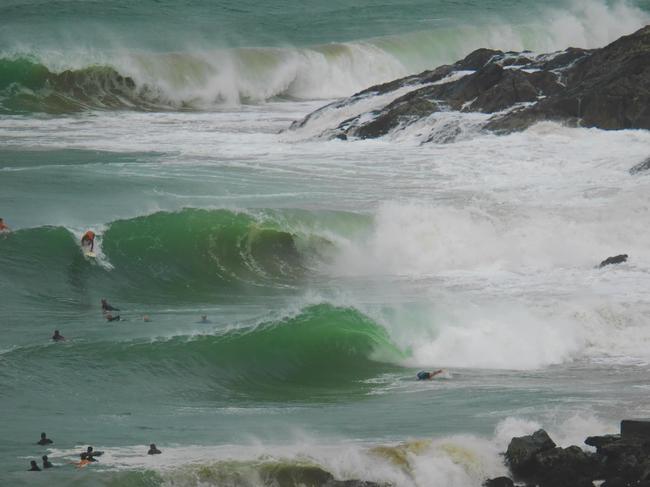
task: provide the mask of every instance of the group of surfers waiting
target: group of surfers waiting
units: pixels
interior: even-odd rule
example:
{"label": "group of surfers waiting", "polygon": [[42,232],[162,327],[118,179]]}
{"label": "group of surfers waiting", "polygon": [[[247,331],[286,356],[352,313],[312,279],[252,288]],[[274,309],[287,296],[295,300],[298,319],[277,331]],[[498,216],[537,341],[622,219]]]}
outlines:
{"label": "group of surfers waiting", "polygon": [[[97,461],[97,457],[101,456],[105,453],[102,451],[96,451],[91,445],[87,449],[79,454],[79,461],[75,462],[70,462],[78,468],[82,468],[92,463]],[[44,469],[51,468],[55,466],[49,459],[46,454],[42,456],[43,464],[43,468],[39,467],[36,460],[30,460],[29,465],[29,472],[39,472]],[[50,445],[54,443],[45,433],[41,433],[41,439],[35,444],[43,446]],[[149,447],[148,455],[157,455],[162,453],[153,442]]]}
{"label": "group of surfers waiting", "polygon": [[[78,468],[82,468],[94,462],[98,461],[96,457],[100,456],[105,452],[101,451],[96,451],[92,446],[88,446],[86,451],[79,453],[79,461],[73,462],[69,462]],[[38,471],[55,467],[55,465],[50,462],[47,455],[42,455],[42,469],[38,464],[36,460],[31,460],[29,471]],[[38,445],[45,446],[53,444],[53,440],[47,437],[46,433],[44,431],[41,435],[40,439],[37,443]],[[147,454],[152,455],[163,453],[155,446],[157,445],[151,443]]]}

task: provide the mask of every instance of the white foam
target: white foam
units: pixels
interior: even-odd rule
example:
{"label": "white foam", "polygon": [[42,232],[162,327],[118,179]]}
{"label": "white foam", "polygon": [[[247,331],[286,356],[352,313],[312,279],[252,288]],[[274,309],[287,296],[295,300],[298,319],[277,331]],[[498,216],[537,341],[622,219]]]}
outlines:
{"label": "white foam", "polygon": [[28,56],[40,60],[52,70],[79,69],[94,65],[111,65],[123,75],[132,77],[140,88],[140,94],[152,103],[180,108],[213,109],[218,106],[235,105],[245,101],[261,102],[280,95],[302,99],[325,99],[348,96],[369,86],[458,60],[473,50],[484,47],[506,50],[529,49],[539,53],[560,50],[570,46],[590,48],[602,46],[641,27],[650,21],[650,14],[623,1],[610,4],[600,0],[575,0],[562,8],[547,7],[540,10],[534,19],[522,24],[513,24],[497,17],[481,19],[478,23],[418,32],[397,36],[305,47],[217,49],[209,49],[188,46],[184,52],[156,53],[124,49],[108,33],[105,44],[113,49],[101,50],[80,46],[76,38],[70,44],[48,49],[41,46],[18,45],[8,46],[0,53],[0,57]]}
{"label": "white foam", "polygon": [[[506,449],[512,437],[530,434],[543,427],[558,445],[564,447],[574,444],[587,448],[583,443],[587,435],[613,433],[617,427],[590,414],[573,415],[533,419],[509,417],[499,422],[492,436],[458,435],[408,439],[402,442],[366,442],[330,439],[316,439],[296,429],[291,440],[282,444],[253,439],[239,444],[213,445],[174,445],[156,444],[163,454],[147,456],[148,445],[136,445],[110,448],[99,445],[94,449],[104,451],[99,462],[88,467],[94,470],[155,470],[171,485],[216,485],[230,475],[245,476],[251,485],[256,485],[256,468],[263,464],[290,464],[319,466],[341,480],[357,479],[410,487],[445,485],[455,487],[479,487],[485,479],[508,474],[501,455]],[[77,460],[79,451],[85,450],[84,444],[71,449],[49,449],[50,460],[58,463]]]}

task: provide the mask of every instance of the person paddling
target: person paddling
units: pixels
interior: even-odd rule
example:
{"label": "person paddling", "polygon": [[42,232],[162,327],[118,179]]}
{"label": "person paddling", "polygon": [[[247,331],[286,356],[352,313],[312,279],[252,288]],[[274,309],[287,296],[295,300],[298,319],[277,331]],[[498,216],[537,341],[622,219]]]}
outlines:
{"label": "person paddling", "polygon": [[444,371],[441,369],[432,372],[422,371],[421,371],[417,373],[417,379],[420,380],[431,380],[437,375],[441,374]]}

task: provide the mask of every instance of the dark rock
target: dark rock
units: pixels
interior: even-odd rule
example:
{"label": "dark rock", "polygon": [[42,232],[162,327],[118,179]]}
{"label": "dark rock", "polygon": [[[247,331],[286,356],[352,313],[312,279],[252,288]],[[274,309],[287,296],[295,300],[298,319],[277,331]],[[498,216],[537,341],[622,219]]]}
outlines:
{"label": "dark rock", "polygon": [[541,60],[531,66],[543,70],[550,70],[565,69],[570,66],[578,60],[583,58],[593,52],[593,50],[589,50],[571,47],[553,56],[541,56]]}
{"label": "dark rock", "polygon": [[586,438],[585,443],[590,446],[596,447],[597,451],[601,448],[610,444],[618,442],[621,440],[621,436],[617,434],[614,435],[592,436]]}
{"label": "dark rock", "polygon": [[514,482],[508,477],[496,477],[498,478],[488,479],[483,483],[483,487],[514,487]]}
{"label": "dark rock", "polygon": [[520,55],[517,56],[505,58],[500,61],[500,65],[504,67],[511,66],[529,66],[533,64],[534,60],[529,58],[525,56]]}
{"label": "dark rock", "polygon": [[600,469],[599,459],[594,454],[585,452],[579,446],[571,446],[566,448],[555,448],[541,452],[535,455],[535,476],[539,481],[541,487],[577,487],[581,486],[592,487],[592,479],[598,476]]}
{"label": "dark rock", "polygon": [[544,120],[566,120],[573,124],[576,119],[581,126],[608,129],[624,129],[635,128],[650,129],[650,25],[631,35],[623,37],[602,49],[598,49],[576,60],[564,73],[566,87],[562,94],[540,101],[536,106],[527,109],[520,113],[506,115],[504,121],[494,121],[489,128],[503,131],[528,128],[532,123]]}
{"label": "dark rock", "polygon": [[390,484],[380,484],[375,482],[358,480],[329,480],[327,483],[323,484],[323,487],[385,487]]}
{"label": "dark rock", "polygon": [[628,486],[628,482],[624,479],[620,477],[614,477],[605,481],[600,487],[626,487]]}
{"label": "dark rock", "polygon": [[[626,262],[628,258],[628,254],[621,254],[609,257],[602,261],[599,266],[601,268],[608,265],[621,263]],[[637,428],[641,429],[644,427],[638,426],[632,426],[628,429],[635,432]],[[650,440],[650,432],[646,431],[646,434]],[[650,428],[650,422],[645,427],[646,429]],[[628,433],[628,435],[632,433]]]}
{"label": "dark rock", "polygon": [[499,58],[503,55],[503,51],[481,48],[474,51],[461,60],[454,64],[454,68],[457,70],[478,70],[487,65],[490,61],[496,57]]}
{"label": "dark rock", "polygon": [[[446,109],[496,114],[485,123],[482,128],[500,133],[523,130],[540,121],[554,121],[573,126],[595,127],[603,129],[650,129],[650,25],[601,48],[590,50],[570,48],[563,52],[534,57],[529,53],[505,53],[489,49],[479,49],[452,65],[445,65],[432,70],[371,87],[349,98],[329,105],[312,113],[299,122],[293,123],[292,128],[301,127],[322,110],[345,107],[365,98],[390,93],[398,89],[413,87],[412,91],[369,113],[356,116],[324,132],[328,137],[338,137],[342,134],[365,138],[379,137],[396,128],[414,123],[439,110]],[[476,71],[453,81],[443,81],[455,71]],[[634,173],[650,168],[649,160],[629,170]]]}
{"label": "dark rock", "polygon": [[629,169],[629,173],[633,175],[647,170],[650,169],[650,158],[649,158],[644,161],[636,165]]}
{"label": "dark rock", "polygon": [[386,134],[400,125],[409,123],[427,116],[439,110],[438,104],[434,101],[420,95],[418,91],[409,93],[403,97],[397,99],[388,105],[380,112],[376,114],[375,119],[356,128],[350,131],[352,135],[363,138],[375,138]]}
{"label": "dark rock", "polygon": [[[623,439],[638,438],[648,440],[650,440],[650,420],[623,420],[621,423],[621,436]],[[606,260],[624,257],[623,261],[627,260],[627,255],[623,254],[622,256],[611,257]]]}
{"label": "dark rock", "polygon": [[505,456],[507,462],[512,472],[523,477],[533,475],[535,471],[535,456],[539,453],[555,448],[555,444],[544,430],[540,429],[531,435],[513,438],[508,447]]}
{"label": "dark rock", "polygon": [[371,94],[375,95],[388,93],[407,86],[440,81],[449,75],[455,70],[460,69],[450,65],[442,65],[432,70],[428,70],[416,75],[409,76],[378,85],[373,86],[355,94],[346,100],[348,102],[356,98]]}

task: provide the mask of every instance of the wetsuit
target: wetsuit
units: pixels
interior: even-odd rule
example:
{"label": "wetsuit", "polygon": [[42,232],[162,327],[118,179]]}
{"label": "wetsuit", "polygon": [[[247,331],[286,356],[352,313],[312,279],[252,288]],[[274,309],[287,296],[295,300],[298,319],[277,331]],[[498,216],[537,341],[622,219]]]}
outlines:
{"label": "wetsuit", "polygon": [[94,247],[94,240],[95,236],[94,232],[90,231],[87,231],[83,236],[81,240],[81,245],[84,246],[90,246],[90,251],[93,251]]}
{"label": "wetsuit", "polygon": [[428,380],[432,378],[433,376],[434,375],[430,372],[421,371],[417,373],[417,379],[420,380]]}

